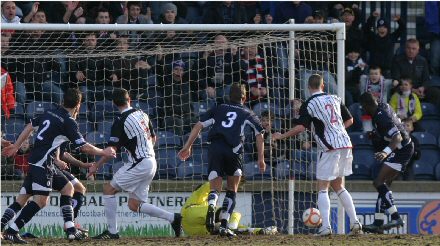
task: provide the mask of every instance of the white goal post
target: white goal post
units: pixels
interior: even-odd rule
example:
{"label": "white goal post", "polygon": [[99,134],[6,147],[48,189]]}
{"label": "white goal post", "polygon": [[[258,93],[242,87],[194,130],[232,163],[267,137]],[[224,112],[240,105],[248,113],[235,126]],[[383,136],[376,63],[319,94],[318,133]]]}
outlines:
{"label": "white goal post", "polygon": [[[284,130],[291,120],[286,117],[293,111],[289,106],[294,99],[305,99],[303,94],[306,89],[302,86],[298,88],[301,83],[304,70],[316,70],[316,68],[308,68],[306,64],[316,63],[334,65],[334,70],[329,71],[336,81],[337,88],[335,92],[344,102],[345,94],[345,27],[345,23],[319,24],[236,24],[230,25],[218,24],[118,24],[15,24],[1,23],[1,30],[13,30],[17,33],[21,32],[42,31],[55,34],[60,33],[70,34],[74,33],[78,34],[76,40],[81,44],[83,38],[81,34],[105,31],[119,33],[141,32],[153,35],[139,36],[145,45],[155,45],[160,48],[155,49],[140,47],[127,49],[127,55],[163,56],[171,53],[174,59],[175,54],[210,52],[218,47],[212,43],[212,35],[221,33],[230,39],[228,48],[233,46],[241,52],[241,48],[250,44],[260,47],[265,57],[271,56],[265,52],[271,49],[275,53],[279,52],[289,56],[283,58],[277,57],[273,59],[285,59],[288,63],[286,70],[287,74],[280,72],[281,79],[265,78],[267,80],[287,80],[286,98],[280,98],[289,102],[283,107],[275,109],[284,112],[290,109],[289,114],[276,114],[275,119],[282,123]],[[268,179],[264,178],[248,180],[240,191],[253,193],[253,197],[257,196],[255,192],[261,188],[262,209],[266,207],[264,190],[272,195],[276,194],[282,201],[287,200],[288,207],[278,208],[287,210],[288,218],[279,218],[283,227],[287,228],[286,233],[293,234],[297,231],[307,231],[295,227],[302,218],[297,214],[310,202],[304,202],[300,205],[295,203],[296,193],[306,190],[312,193],[317,190],[312,179],[297,180],[295,176],[297,171],[289,166],[288,175],[281,178],[274,174]],[[161,180],[153,180],[153,192],[178,192],[184,189],[171,182],[180,182],[196,186],[206,179],[193,178],[186,176],[180,180],[177,178]],[[37,48],[29,47],[21,47],[15,43],[17,53],[2,53],[2,60],[6,59],[35,58],[42,57]],[[261,224],[277,223],[277,204],[272,200],[269,211],[252,211],[249,224],[262,220],[257,216],[274,216]],[[328,53],[334,52],[334,56],[327,61],[316,61],[313,56],[307,53],[314,54],[317,44],[321,44]],[[171,43],[152,37],[157,33],[166,35],[167,32],[183,33],[179,40],[186,44]],[[43,56],[54,59],[59,55],[58,51],[63,48],[63,44],[52,37],[47,42],[55,41],[53,47],[48,49]],[[345,226],[345,220],[344,209],[338,201],[337,213],[339,234],[344,234]],[[263,101],[258,101],[270,107],[271,103],[276,104],[280,99],[278,94],[271,95],[271,86],[268,82],[269,93]],[[87,59],[87,54],[78,49],[63,52],[65,57]],[[125,55],[120,51],[98,51],[92,55],[111,58]],[[285,162],[304,162],[311,163],[313,158],[304,160],[302,156],[291,155]],[[333,34],[332,39],[321,39],[321,32]],[[187,66],[197,63],[197,58],[193,61],[191,56],[185,60]],[[199,35],[210,41],[204,42],[198,42],[194,39]],[[279,70],[281,65],[270,64],[272,70]],[[100,190],[94,186],[93,181],[86,181],[89,187],[95,187],[95,191]],[[17,193],[20,183],[16,182],[13,186]],[[9,121],[2,119],[2,129]],[[295,147],[287,146],[288,150],[293,153]],[[173,60],[165,65],[174,66],[175,60]],[[164,72],[164,76],[172,76],[172,72]],[[268,61],[263,61],[264,65],[269,70]],[[266,76],[276,74],[265,71]],[[335,44],[335,51],[329,48]],[[68,82],[73,83],[74,79],[69,78]],[[278,168],[274,167],[273,172],[278,172]],[[306,171],[314,168],[309,165]],[[29,97],[25,103],[29,104]],[[145,89],[139,86],[138,90]],[[101,122],[96,121],[95,126]],[[90,108],[91,113],[96,113]]]}

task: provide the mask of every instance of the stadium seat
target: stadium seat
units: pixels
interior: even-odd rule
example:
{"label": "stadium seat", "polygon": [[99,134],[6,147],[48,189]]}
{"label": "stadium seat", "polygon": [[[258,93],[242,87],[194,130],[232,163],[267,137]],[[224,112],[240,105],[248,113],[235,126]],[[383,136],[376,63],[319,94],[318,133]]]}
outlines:
{"label": "stadium seat", "polygon": [[206,164],[207,166],[208,162],[208,147],[205,145],[193,145],[192,151],[192,155],[191,159],[196,162],[199,163]]}
{"label": "stadium seat", "polygon": [[42,114],[47,110],[55,108],[56,106],[50,102],[39,101],[35,101],[28,104],[26,108],[26,114],[28,118],[32,118],[39,114]]}
{"label": "stadium seat", "polygon": [[113,175],[125,164],[121,161],[116,162],[112,163],[112,171]]}
{"label": "stadium seat", "polygon": [[84,116],[84,117],[88,115],[86,114],[88,114],[90,110],[89,111],[88,104],[86,102],[82,102],[84,103],[81,103],[80,108],[79,116],[80,114],[80,116]]}
{"label": "stadium seat", "polygon": [[371,140],[368,138],[367,134],[366,134],[362,132],[350,132],[349,134],[351,141],[354,147],[355,146],[371,146],[372,144]]}
{"label": "stadium seat", "polygon": [[102,132],[94,131],[89,133],[86,136],[86,141],[91,144],[96,145],[104,145],[108,141],[110,133]]}
{"label": "stadium seat", "polygon": [[99,132],[107,132],[105,133],[109,134],[111,133],[111,129],[114,121],[114,118],[106,117],[103,120],[95,123],[95,130]]}
{"label": "stadium seat", "polygon": [[[203,145],[210,144],[210,142],[208,140],[208,135],[209,131],[202,131],[197,137],[194,142],[193,144],[196,145]],[[182,137],[182,143],[184,144],[187,140],[189,138],[190,132]]]}
{"label": "stadium seat", "polygon": [[11,117],[3,122],[3,133],[5,134],[5,138],[6,140],[15,142],[15,141],[24,129],[26,125],[24,119],[13,117]]}
{"label": "stadium seat", "polygon": [[362,108],[360,104],[358,103],[353,103],[353,104],[349,106],[349,110],[353,117],[353,125],[348,128],[348,131],[353,132],[361,132],[363,131],[362,118]]}
{"label": "stadium seat", "polygon": [[90,116],[91,120],[95,122],[99,122],[103,120],[105,116],[112,116],[119,115],[119,111],[118,110],[111,101],[106,100],[104,101],[97,101],[93,104],[91,105]]}
{"label": "stadium seat", "polygon": [[177,157],[178,149],[172,148],[161,148],[156,150],[156,159],[158,164],[157,173],[156,171],[157,178],[162,179],[175,179],[177,176],[177,167],[183,162]]}
{"label": "stadium seat", "polygon": [[430,164],[417,161],[413,164],[413,168],[414,178],[416,180],[435,180],[434,167],[435,166]]}
{"label": "stadium seat", "polygon": [[440,162],[436,165],[435,170],[435,176],[437,181],[440,181]]}
{"label": "stadium seat", "polygon": [[440,118],[436,117],[424,117],[419,121],[420,123],[420,127],[427,132],[431,133],[432,134],[436,137],[439,137],[440,135]]}
{"label": "stadium seat", "polygon": [[317,163],[318,154],[317,150],[313,148],[309,150],[301,150],[297,149],[293,150],[291,154],[291,158],[295,160],[296,162],[300,162],[304,164],[309,164],[313,162]]}
{"label": "stadium seat", "polygon": [[428,132],[413,132],[412,134],[418,141],[420,145],[429,146],[437,146],[437,140],[435,136]]}
{"label": "stadium seat", "polygon": [[25,116],[25,112],[24,105],[19,103],[16,103],[13,114],[14,116],[18,116],[20,117]]}
{"label": "stadium seat", "polygon": [[276,177],[279,180],[289,179],[294,173],[293,166],[290,161],[278,161],[276,167],[275,171]]}
{"label": "stadium seat", "polygon": [[88,133],[93,132],[94,130],[94,128],[92,124],[85,117],[81,116],[79,117],[78,117],[77,121],[79,128],[80,133],[84,136]]}
{"label": "stadium seat", "polygon": [[202,115],[208,111],[213,105],[208,102],[204,101],[199,101],[201,102],[192,102],[193,113],[196,115]]}
{"label": "stadium seat", "polygon": [[353,163],[361,163],[366,166],[370,168],[375,164],[374,149],[371,147],[363,146],[353,147]]}
{"label": "stadium seat", "polygon": [[156,142],[156,146],[160,147],[163,146],[182,146],[181,139],[181,137],[177,135],[176,135],[172,132],[164,131],[160,131],[156,133],[157,138]]}
{"label": "stadium seat", "polygon": [[424,117],[429,116],[440,116],[439,110],[433,104],[425,102],[422,102],[421,104],[422,112]]}
{"label": "stadium seat", "polygon": [[196,161],[191,159],[181,163],[177,168],[177,178],[185,180],[185,179],[196,180],[207,180],[208,174],[208,167],[207,163],[205,164]]}
{"label": "stadium seat", "polygon": [[361,164],[361,162],[357,162],[352,164],[352,168],[353,174],[349,176],[346,177],[347,180],[371,180],[371,166],[369,166]]}
{"label": "stadium seat", "polygon": [[272,175],[270,166],[267,166],[266,171],[262,174],[260,173],[259,168],[258,162],[252,162],[248,163],[245,163],[243,166],[243,174],[246,178],[248,180],[271,180],[273,176]]}
{"label": "stadium seat", "polygon": [[252,107],[252,111],[257,115],[260,117],[262,112],[266,111],[270,111],[269,110],[275,114],[275,112],[280,111],[280,109],[278,109],[277,105],[276,105],[273,103],[264,102],[260,102]]}
{"label": "stadium seat", "polygon": [[143,111],[148,115],[151,116],[155,115],[155,111],[152,106],[147,103],[147,101],[136,100],[132,100],[131,102],[131,106],[137,109],[141,109]]}
{"label": "stadium seat", "polygon": [[424,164],[428,164],[433,165],[439,162],[440,162],[440,155],[439,150],[437,147],[425,146],[420,146],[421,156],[418,162]]}

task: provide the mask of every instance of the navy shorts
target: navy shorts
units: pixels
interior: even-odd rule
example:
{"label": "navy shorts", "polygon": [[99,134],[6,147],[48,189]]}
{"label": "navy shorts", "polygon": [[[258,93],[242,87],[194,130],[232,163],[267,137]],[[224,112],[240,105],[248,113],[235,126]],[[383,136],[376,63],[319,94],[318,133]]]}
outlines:
{"label": "navy shorts", "polygon": [[60,191],[69,181],[63,173],[59,169],[55,168],[51,168],[40,166],[30,165],[30,170],[23,183],[20,193],[21,194],[39,195],[48,196],[52,189]]}
{"label": "navy shorts", "polygon": [[208,151],[208,179],[212,180],[217,177],[232,176],[242,176],[243,164],[243,159],[242,154],[237,154],[233,152],[231,147],[226,143],[222,140],[214,140],[210,145]]}
{"label": "navy shorts", "polygon": [[404,171],[406,167],[410,161],[414,153],[414,144],[411,142],[402,148],[398,150],[393,151],[384,161],[384,164],[398,171],[404,172]]}

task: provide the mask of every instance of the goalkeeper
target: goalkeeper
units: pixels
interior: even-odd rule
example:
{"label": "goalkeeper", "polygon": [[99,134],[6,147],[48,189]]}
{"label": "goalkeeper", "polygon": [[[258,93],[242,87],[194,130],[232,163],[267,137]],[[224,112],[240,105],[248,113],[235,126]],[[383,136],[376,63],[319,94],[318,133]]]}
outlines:
{"label": "goalkeeper", "polygon": [[[182,228],[186,235],[193,236],[209,235],[210,234],[206,228],[206,217],[208,206],[208,196],[210,192],[210,183],[206,181],[206,183],[197,188],[186,201],[181,210],[182,220]],[[237,212],[233,212],[231,215],[228,226],[230,230],[233,230],[237,234],[269,235],[272,235],[278,233],[277,228],[273,226],[265,228],[253,228],[238,224],[241,218],[241,214]],[[217,209],[215,222],[217,221],[213,234],[218,234],[219,230],[218,229],[220,225],[220,220],[218,219],[221,209]]]}

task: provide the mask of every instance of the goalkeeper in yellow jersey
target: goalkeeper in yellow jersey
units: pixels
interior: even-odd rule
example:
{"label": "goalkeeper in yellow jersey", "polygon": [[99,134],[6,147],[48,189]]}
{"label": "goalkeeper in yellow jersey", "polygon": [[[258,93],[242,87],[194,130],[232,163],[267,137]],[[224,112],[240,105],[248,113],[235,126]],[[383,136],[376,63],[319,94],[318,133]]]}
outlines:
{"label": "goalkeeper in yellow jersey", "polygon": [[[182,220],[182,228],[186,235],[193,236],[209,235],[210,233],[206,228],[206,217],[208,206],[208,196],[210,192],[210,183],[206,182],[195,190],[187,200],[181,210]],[[231,215],[228,226],[229,229],[234,231],[237,234],[249,234],[272,235],[278,233],[277,228],[273,226],[265,228],[253,228],[238,224],[241,218],[241,214],[237,212],[233,212]],[[219,226],[220,226],[219,213],[222,209],[217,209],[216,216],[216,225],[213,234],[217,234]]]}

